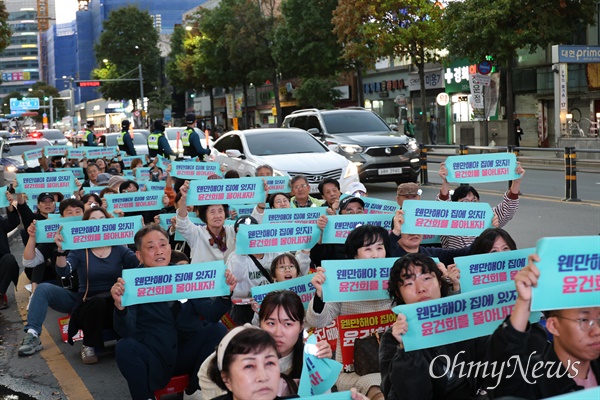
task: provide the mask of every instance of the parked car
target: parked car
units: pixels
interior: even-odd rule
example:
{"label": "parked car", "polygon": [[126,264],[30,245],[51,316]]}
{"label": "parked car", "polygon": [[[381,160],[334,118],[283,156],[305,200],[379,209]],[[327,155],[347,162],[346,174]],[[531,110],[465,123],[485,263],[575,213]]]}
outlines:
{"label": "parked car", "polygon": [[28,138],[37,139],[47,139],[53,145],[72,145],[68,139],[60,130],[56,129],[41,129],[39,130],[35,130],[28,133]]}
{"label": "parked car", "polygon": [[[183,155],[183,145],[181,141],[181,136],[183,132],[188,127],[169,127],[165,129],[165,133],[171,148],[174,152],[180,155]],[[194,128],[195,132],[199,134],[200,138],[200,142],[203,147],[206,148],[206,143],[205,134],[198,128]],[[212,138],[209,137],[209,147],[212,147],[214,143],[213,144]],[[177,135],[179,132],[179,143],[178,140],[178,136]]]}
{"label": "parked car", "polygon": [[330,149],[321,143],[307,132],[297,129],[292,136],[289,129],[275,128],[266,128],[241,131],[232,131],[219,138],[215,143],[211,155],[220,163],[226,165],[227,170],[237,170],[241,177],[254,176],[256,167],[260,165],[267,164],[273,167],[276,175],[283,176],[288,175],[292,177],[299,174],[305,175],[309,181],[311,194],[318,193],[317,186],[325,178],[337,179],[343,189],[352,182],[358,182],[358,171],[354,164]]}
{"label": "parked car", "polygon": [[132,132],[137,133],[143,134],[146,139],[151,133],[150,130],[146,129],[133,129]]}
{"label": "parked car", "polygon": [[4,168],[4,177],[5,181],[13,182],[16,173],[24,171],[24,168],[40,166],[37,160],[28,161],[26,166],[23,160],[22,156],[24,152],[41,148],[53,145],[46,139],[16,139],[14,140],[2,140],[0,148],[0,163]]}
{"label": "parked car", "polygon": [[[142,133],[133,131],[133,141],[135,150],[138,155],[142,155],[149,154],[146,137]],[[118,146],[117,141],[118,137],[121,133],[107,133],[101,135],[98,140],[100,146]]]}
{"label": "parked car", "polygon": [[374,112],[361,108],[346,108],[348,109],[326,110],[308,109],[295,111],[284,118],[283,128],[299,128],[307,131],[317,138],[331,149],[354,163],[358,168],[361,182],[384,182],[393,181],[399,184],[405,182],[416,182],[420,169],[419,148],[416,140],[394,131]]}

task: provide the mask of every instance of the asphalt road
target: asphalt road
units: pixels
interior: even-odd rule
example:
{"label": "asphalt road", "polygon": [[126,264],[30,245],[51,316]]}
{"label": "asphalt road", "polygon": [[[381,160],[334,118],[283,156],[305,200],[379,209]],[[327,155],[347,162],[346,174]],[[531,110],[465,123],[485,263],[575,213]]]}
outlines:
{"label": "asphalt road", "polygon": [[[116,399],[125,399],[129,397],[126,383],[118,370],[114,357],[113,344],[109,344],[105,353],[101,355],[99,365],[83,365],[80,359],[80,342],[72,346],[61,342],[57,318],[63,316],[50,310],[44,326],[42,341],[45,348],[42,352],[23,358],[17,356],[17,350],[23,337],[23,321],[26,315],[25,308],[28,294],[23,287],[24,282],[20,282],[18,293],[10,290],[9,297],[11,304],[9,309],[0,312],[0,385],[27,394],[36,399],[67,399],[76,400],[97,399],[101,400]],[[578,185],[580,202],[564,202],[564,174],[559,171],[534,170],[526,167],[527,171],[521,187],[522,194],[518,214],[506,227],[520,248],[534,247],[538,239],[547,236],[596,235],[600,233],[600,173],[578,173]],[[476,185],[482,200],[494,206],[500,202],[507,187],[506,183]],[[366,185],[370,196],[391,200],[395,199],[396,187],[393,183]],[[432,185],[423,187],[423,199],[433,200],[439,189],[440,180],[437,174],[437,165],[430,163],[429,178]],[[16,239],[10,246],[20,260],[23,249],[20,239]],[[15,305],[15,295],[19,304]]]}

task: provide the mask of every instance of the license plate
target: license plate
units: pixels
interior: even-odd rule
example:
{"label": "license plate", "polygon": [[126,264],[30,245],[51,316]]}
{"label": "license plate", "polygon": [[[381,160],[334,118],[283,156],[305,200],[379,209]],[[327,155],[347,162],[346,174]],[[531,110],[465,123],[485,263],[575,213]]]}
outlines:
{"label": "license plate", "polygon": [[379,175],[401,174],[402,174],[403,170],[402,168],[386,168],[384,169],[379,169],[378,172]]}

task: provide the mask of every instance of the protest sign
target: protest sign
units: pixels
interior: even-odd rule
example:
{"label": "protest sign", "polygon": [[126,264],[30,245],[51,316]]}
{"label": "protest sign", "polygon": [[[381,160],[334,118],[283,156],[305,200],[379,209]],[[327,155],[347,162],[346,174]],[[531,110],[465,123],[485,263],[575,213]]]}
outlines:
{"label": "protest sign", "polygon": [[[54,243],[54,237],[59,228],[61,224],[71,221],[81,221],[83,216],[63,217],[59,215],[55,218],[51,218],[44,220],[40,220],[36,221],[35,225],[36,229],[35,238],[37,244],[42,243]],[[54,214],[48,214],[51,215],[56,215]]]}
{"label": "protest sign", "polygon": [[102,158],[107,158],[109,159],[115,157],[119,154],[118,146],[112,146],[106,147],[100,146],[96,147],[92,146],[86,146],[84,148],[86,152],[86,157],[91,160]]}
{"label": "protest sign", "polygon": [[[378,199],[373,197],[359,197],[365,204],[363,209],[365,214],[393,214],[401,207],[394,201]],[[345,193],[341,195],[340,199],[347,197],[351,196]]]}
{"label": "protest sign", "polygon": [[516,174],[517,162],[516,157],[514,153],[502,152],[497,153],[492,153],[454,156],[447,157],[445,164],[448,171],[447,181],[459,183],[475,183],[496,182],[520,179],[520,175]]}
{"label": "protest sign", "polygon": [[81,180],[85,179],[83,168],[79,167],[75,167],[73,168],[55,168],[55,171],[60,172],[69,172],[73,173],[74,177]]}
{"label": "protest sign", "polygon": [[6,196],[6,192],[8,191],[9,187],[7,184],[6,186],[0,187],[0,208],[8,207],[10,205]]}
{"label": "protest sign", "polygon": [[318,242],[321,232],[316,225],[279,224],[276,226],[266,226],[263,224],[256,225],[256,224],[249,225],[241,224],[238,232],[236,236],[236,253],[241,254],[258,254],[272,252],[277,252],[310,249]]}
{"label": "protest sign", "polygon": [[150,181],[150,179],[151,169],[146,167],[138,167],[135,171],[134,176],[135,174],[135,178],[138,183],[142,181]]}
{"label": "protest sign", "polygon": [[336,215],[328,216],[328,221],[323,231],[322,243],[336,243],[341,244],[345,243],[347,236],[357,227],[364,225],[380,226],[387,230],[391,230],[392,218],[389,214],[347,214],[345,215]]}
{"label": "protest sign", "polygon": [[123,269],[123,278],[126,283],[126,289],[122,299],[123,306],[146,303],[223,296],[229,296],[230,289],[225,280],[225,265],[223,260],[210,262],[182,265],[146,268]]}
{"label": "protest sign", "polygon": [[[433,300],[397,306],[392,311],[406,316],[409,329],[403,336],[403,340],[405,351],[410,351],[433,347],[475,338],[491,334],[512,312],[517,296],[514,283],[510,282],[503,284]],[[541,313],[532,313],[530,319],[532,323],[540,321]]]}
{"label": "protest sign", "polygon": [[390,298],[387,291],[390,270],[397,258],[382,258],[370,259],[334,260],[323,260],[322,266],[325,270],[326,279],[322,286],[322,297],[324,302],[341,302],[352,301],[377,300]]}
{"label": "protest sign", "polygon": [[83,187],[83,185],[80,189],[82,192],[83,190],[84,195],[87,194],[93,193],[98,195],[99,196],[101,192],[105,187],[105,186],[84,187]]}
{"label": "protest sign", "polygon": [[83,147],[79,147],[75,148],[69,147],[68,152],[67,158],[80,160],[86,158],[86,149]]}
{"label": "protest sign", "polygon": [[257,177],[242,178],[221,180],[191,180],[187,196],[187,205],[226,204],[244,204],[265,202],[265,193],[262,179]]}
{"label": "protest sign", "polygon": [[36,194],[46,192],[72,192],[78,189],[75,183],[75,178],[71,171],[63,171],[61,172],[52,172],[36,173],[16,174],[17,184],[16,190],[18,193]]}
{"label": "protest sign", "polygon": [[[126,170],[124,171],[123,172],[123,177],[130,179],[135,179],[135,172],[132,170]],[[136,170],[137,172],[137,169]]]}
{"label": "protest sign", "polygon": [[50,157],[59,156],[64,157],[68,154],[68,150],[72,147],[71,146],[63,145],[59,146],[57,145],[55,146],[47,146],[43,148],[44,150],[44,154],[46,157]]}
{"label": "protest sign", "polygon": [[581,390],[577,390],[573,392],[567,394],[556,396],[545,398],[548,400],[596,400],[600,399],[600,386],[596,386],[596,387],[588,389]]}
{"label": "protest sign", "polygon": [[133,216],[131,217],[116,218],[80,221],[74,221],[61,223],[62,228],[61,233],[64,240],[62,246],[66,250],[84,249],[107,246],[125,245],[134,243],[134,236],[137,231],[142,228],[142,216]]}
{"label": "protest sign", "polygon": [[119,209],[125,212],[134,211],[144,211],[159,210],[163,207],[162,203],[162,199],[164,192],[160,191],[152,191],[140,192],[112,194],[106,194],[105,197],[107,204],[107,210],[112,213],[115,209]]}
{"label": "protest sign", "polygon": [[241,205],[230,205],[229,207],[230,213],[233,211],[237,212],[237,217],[244,215],[250,215],[253,213],[255,205],[243,204],[239,204]]}
{"label": "protest sign", "polygon": [[467,202],[428,201],[422,200],[407,200],[403,202],[404,219],[404,223],[402,227],[402,233],[419,234],[426,234],[468,236],[477,236],[484,230],[492,226],[493,212],[489,204],[485,203]]}
{"label": "protest sign", "polygon": [[314,333],[315,336],[317,336],[318,341],[325,340],[330,344],[333,353],[335,354],[337,346],[337,341],[339,337],[339,332],[337,323],[337,319],[332,320],[327,326],[318,329],[312,328],[307,331],[310,333]]}
{"label": "protest sign", "polygon": [[424,244],[436,244],[440,243],[440,235],[423,234],[423,237],[421,242],[422,246]]}
{"label": "protest sign", "polygon": [[315,289],[311,282],[312,276],[310,275],[306,275],[297,278],[265,285],[255,286],[251,288],[251,292],[252,296],[257,303],[261,304],[266,295],[273,291],[288,290],[295,292],[299,296],[303,303],[305,309],[307,309],[310,301],[314,296],[315,292]]}
{"label": "protest sign", "polygon": [[171,175],[175,177],[188,180],[201,179],[205,179],[212,175],[222,176],[220,169],[220,164],[217,162],[208,162],[186,161],[173,161],[171,165],[172,165]]}
{"label": "protest sign", "polygon": [[147,182],[142,182],[140,185],[140,191],[146,191],[144,192],[155,191],[159,191],[164,193],[164,190],[166,186],[166,181],[157,181],[159,182],[151,181],[145,181]]}
{"label": "protest sign", "polygon": [[527,264],[527,257],[536,250],[533,248],[519,250],[490,253],[459,257],[455,257],[455,262],[461,273],[460,279],[461,289],[463,293],[493,285],[501,284],[514,279],[514,275],[523,267]]}
{"label": "protest sign", "polygon": [[323,394],[332,388],[336,381],[342,369],[342,364],[334,360],[326,358],[316,358],[317,349],[317,337],[314,335],[309,336],[304,345],[303,358],[303,365],[298,390],[298,396],[311,396]]}
{"label": "protest sign", "polygon": [[343,391],[345,392],[340,392],[328,393],[320,395],[310,396],[302,396],[297,399],[298,400],[352,400],[351,392],[349,391]]}
{"label": "protest sign", "polygon": [[166,170],[167,166],[171,165],[172,161],[171,160],[160,155],[157,155],[156,160],[156,166],[160,168],[164,171]]}
{"label": "protest sign", "polygon": [[320,216],[326,214],[326,207],[319,207],[315,208],[293,208],[271,209],[265,210],[262,223],[266,224],[283,223],[310,224],[316,224]]}
{"label": "protest sign", "polygon": [[343,369],[347,372],[354,372],[354,346],[355,340],[367,337],[376,332],[383,334],[387,328],[391,327],[397,318],[396,314],[390,310],[384,310],[375,312],[338,316],[339,337],[340,341]]}
{"label": "protest sign", "polygon": [[290,188],[289,184],[290,180],[289,176],[266,176],[261,178],[267,182],[268,190],[270,194],[279,193],[277,192],[290,193]]}
{"label": "protest sign", "polygon": [[535,253],[541,258],[536,264],[540,271],[540,275],[537,286],[533,288],[531,310],[537,311],[589,307],[600,307],[600,236],[579,236],[577,237],[559,237],[543,238],[537,241]]}
{"label": "protest sign", "polygon": [[144,157],[143,155],[135,156],[130,156],[124,155],[126,156],[122,156],[122,161],[124,165],[127,169],[131,168],[131,164],[133,160],[138,159],[144,161]]}
{"label": "protest sign", "polygon": [[43,148],[40,148],[36,149],[30,150],[23,152],[23,159],[25,162],[30,161],[35,161],[42,157],[43,155]]}

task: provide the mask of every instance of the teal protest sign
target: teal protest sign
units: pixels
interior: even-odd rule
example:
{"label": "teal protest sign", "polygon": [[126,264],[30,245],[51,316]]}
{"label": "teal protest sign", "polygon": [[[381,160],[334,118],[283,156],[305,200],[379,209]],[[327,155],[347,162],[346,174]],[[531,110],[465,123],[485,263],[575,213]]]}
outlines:
{"label": "teal protest sign", "polygon": [[265,198],[264,184],[261,177],[242,178],[221,180],[191,180],[187,196],[187,205],[224,204],[240,204],[259,203],[264,202]]}
{"label": "teal protest sign", "polygon": [[459,183],[479,183],[505,181],[519,179],[521,176],[516,173],[517,163],[516,157],[514,153],[504,153],[494,153],[452,156],[446,158],[445,165],[448,171],[447,181]]}
{"label": "teal protest sign", "polygon": [[63,145],[61,146],[48,146],[44,147],[44,155],[47,157],[61,156],[62,157],[66,156],[68,154],[68,150],[72,147],[70,146]]}
{"label": "teal protest sign", "polygon": [[162,169],[165,171],[168,165],[171,165],[171,160],[160,155],[157,155],[156,160],[156,166]]}
{"label": "teal protest sign", "polygon": [[6,196],[6,192],[8,191],[9,187],[7,184],[6,186],[0,187],[0,208],[8,207],[10,205]]}
{"label": "teal protest sign", "polygon": [[[171,219],[177,215],[176,213],[167,213],[165,214],[160,214],[159,217],[160,222],[158,224],[166,230],[168,230],[171,226]],[[194,225],[199,226],[205,226],[206,224],[199,218],[188,213],[188,218]],[[177,229],[176,229],[174,239],[176,241],[185,241],[185,239]],[[227,225],[232,225],[236,222],[230,219],[227,219],[224,225],[229,226]]]}
{"label": "teal protest sign", "polygon": [[221,176],[220,165],[218,162],[208,162],[186,161],[173,161],[171,165],[172,165],[171,175],[175,177],[188,180],[201,179],[205,179],[214,174]]}
{"label": "teal protest sign", "polygon": [[[123,173],[123,177],[131,179],[135,179],[135,174],[133,170],[124,170]],[[137,172],[137,169],[136,170]]]}
{"label": "teal protest sign", "polygon": [[255,225],[250,225],[240,224],[238,232],[236,236],[236,253],[241,254],[258,254],[272,252],[293,251],[298,250],[311,249],[318,242],[321,232],[316,225],[279,224],[275,226],[265,226],[265,224]]}
{"label": "teal protest sign", "polygon": [[[392,311],[406,316],[409,329],[403,336],[404,347],[406,351],[424,349],[475,338],[491,334],[512,311],[517,295],[513,281],[504,284],[433,300],[397,306]],[[530,322],[534,323],[539,321],[542,313],[531,313]]]}
{"label": "teal protest sign", "polygon": [[[401,207],[394,201],[378,199],[373,197],[359,197],[365,204],[363,209],[365,214],[393,214]],[[350,195],[343,193],[340,198],[350,197]]]}
{"label": "teal protest sign", "polygon": [[315,289],[311,282],[312,276],[310,275],[306,275],[297,278],[260,286],[251,287],[251,292],[252,296],[257,303],[261,304],[266,295],[273,291],[286,290],[290,290],[298,294],[303,303],[305,309],[307,309],[310,301],[314,296],[315,292]]}
{"label": "teal protest sign", "polygon": [[127,306],[137,304],[177,300],[225,296],[230,295],[230,289],[225,280],[225,263],[221,260],[212,262],[160,267],[127,269],[123,271],[123,279],[125,283],[125,291],[122,297],[122,305]]}
{"label": "teal protest sign", "polygon": [[323,231],[322,243],[336,243],[341,244],[345,243],[347,236],[357,227],[364,225],[368,225],[381,226],[387,230],[391,230],[392,219],[389,214],[348,214],[344,215],[338,215],[328,216],[328,221]]}
{"label": "teal protest sign", "polygon": [[317,346],[317,337],[311,334],[305,342],[303,356],[303,365],[298,390],[298,396],[312,396],[324,394],[332,388],[336,381],[342,369],[342,364],[331,359],[325,358],[316,358]]}
{"label": "teal protest sign", "polygon": [[138,182],[143,181],[149,181],[150,179],[150,175],[151,171],[149,168],[143,167],[138,167],[135,171],[135,178]]}
{"label": "teal protest sign", "polygon": [[162,208],[162,197],[165,192],[157,191],[138,192],[114,194],[106,194],[105,198],[107,203],[107,210],[112,213],[115,209],[119,209],[125,212],[132,211],[145,211],[158,210]]}
{"label": "teal protest sign", "polygon": [[578,237],[561,237],[541,238],[536,245],[536,253],[540,259],[536,264],[540,271],[537,287],[533,287],[531,309],[535,311],[590,307],[600,307],[600,236],[580,236]]}
{"label": "teal protest sign", "polygon": [[159,191],[164,192],[164,190],[166,186],[166,181],[162,181],[156,182],[152,181],[148,181],[140,184],[140,190],[145,191]]}
{"label": "teal protest sign", "polygon": [[238,217],[244,215],[250,215],[253,213],[255,205],[243,204],[239,205],[230,205],[229,208],[231,214],[231,210],[236,212]]}
{"label": "teal protest sign", "polygon": [[286,223],[309,224],[316,224],[320,216],[326,214],[326,207],[319,207],[317,208],[295,208],[269,209],[265,210],[262,222],[271,224],[276,223]]}
{"label": "teal protest sign", "polygon": [[290,188],[289,184],[290,180],[289,176],[266,176],[261,178],[267,182],[268,190],[270,194],[279,193],[277,192],[290,193]]}
{"label": "teal protest sign", "polygon": [[72,192],[78,189],[77,188],[74,175],[69,171],[65,171],[61,172],[52,172],[16,174],[17,184],[16,191],[19,193],[35,194],[45,192]]}
{"label": "teal protest sign", "polygon": [[80,190],[83,191],[84,195],[87,194],[92,194],[90,193],[96,194],[99,196],[101,191],[106,187],[104,186],[95,186],[93,187],[81,187]]}
{"label": "teal protest sign", "polygon": [[440,235],[423,234],[423,238],[422,239],[421,244],[435,244],[440,243],[441,239],[440,240]]}
{"label": "teal protest sign", "polygon": [[142,228],[142,216],[133,216],[131,217],[115,218],[81,221],[74,221],[61,223],[62,228],[61,233],[64,240],[62,245],[63,249],[68,250],[82,249],[108,246],[125,245],[134,243],[134,236],[137,231]]}
{"label": "teal protest sign", "polygon": [[527,264],[527,257],[535,252],[535,248],[528,248],[519,250],[490,253],[459,257],[455,257],[455,262],[460,271],[460,278],[461,290],[463,293],[489,286],[501,284],[513,280],[517,272]]}
{"label": "teal protest sign", "polygon": [[48,214],[54,217],[44,220],[38,220],[35,225],[36,229],[35,236],[36,243],[54,243],[54,237],[59,228],[62,223],[73,221],[81,221],[83,216],[62,217],[58,214]]}
{"label": "teal protest sign", "polygon": [[62,172],[69,172],[73,173],[74,177],[77,179],[81,179],[81,180],[85,179],[85,174],[84,176],[83,168],[79,167],[75,167],[73,168],[55,168],[55,171]]}
{"label": "teal protest sign", "polygon": [[86,158],[86,151],[84,147],[81,147],[73,148],[72,147],[68,149],[68,153],[67,158],[72,159],[76,159],[80,160],[81,159]]}
{"label": "teal protest sign", "polygon": [[492,226],[493,212],[489,204],[485,203],[464,202],[431,201],[419,200],[407,200],[403,202],[404,219],[404,223],[402,227],[402,233],[419,234],[454,235],[477,236],[484,230]]}
{"label": "teal protest sign", "polygon": [[325,275],[326,279],[322,287],[323,302],[339,302],[373,300],[377,300],[389,298],[387,291],[390,269],[397,258],[379,258],[377,259],[328,260],[323,260],[322,265],[325,270]]}
{"label": "teal protest sign", "polygon": [[143,155],[137,156],[129,156],[125,155],[127,156],[122,156],[122,158],[121,159],[124,165],[127,169],[131,168],[131,164],[133,160],[138,159],[142,160],[142,162],[144,161],[144,157]]}
{"label": "teal protest sign", "polygon": [[588,389],[580,390],[567,394],[545,398],[548,400],[596,400],[600,399],[600,386]]}
{"label": "teal protest sign", "polygon": [[100,146],[96,147],[92,146],[87,146],[83,148],[86,150],[86,157],[91,160],[101,158],[105,158],[109,159],[115,157],[119,154],[118,146],[114,146],[104,147]]}
{"label": "teal protest sign", "polygon": [[43,148],[40,148],[36,149],[30,150],[23,152],[23,158],[25,162],[37,160],[43,156]]}
{"label": "teal protest sign", "polygon": [[351,392],[349,391],[343,391],[345,392],[340,392],[328,393],[320,395],[310,396],[302,396],[297,399],[298,400],[352,400]]}

